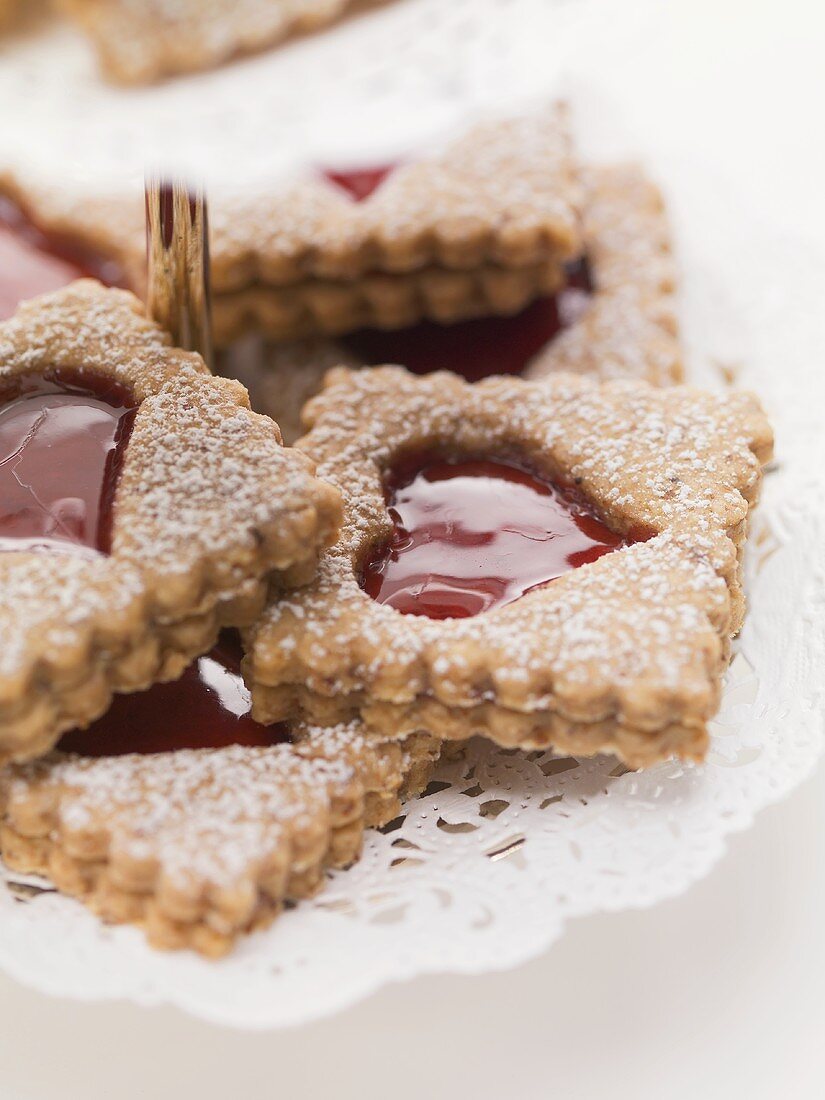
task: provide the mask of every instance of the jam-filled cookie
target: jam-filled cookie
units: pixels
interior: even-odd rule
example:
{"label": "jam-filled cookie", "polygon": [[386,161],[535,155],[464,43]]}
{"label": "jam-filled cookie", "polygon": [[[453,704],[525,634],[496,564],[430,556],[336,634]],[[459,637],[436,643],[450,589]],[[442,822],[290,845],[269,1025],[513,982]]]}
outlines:
{"label": "jam-filled cookie", "polygon": [[257,51],[275,44],[292,35],[314,30],[332,22],[354,6],[356,0],[58,0],[59,7],[89,32],[106,75],[121,83],[146,83],[165,76],[203,70],[239,55]]}
{"label": "jam-filled cookie", "polygon": [[334,365],[358,366],[388,362],[399,363],[420,374],[447,368],[473,381],[495,374],[523,374],[535,380],[564,369],[604,380],[626,377],[645,380],[656,385],[672,384],[682,379],[682,359],[675,305],[675,274],[667,219],[660,192],[636,165],[587,169],[583,219],[585,251],[578,261],[568,266],[564,285],[553,295],[538,300],[513,317],[487,317],[443,326],[427,321],[413,327],[391,331],[368,329],[334,339],[312,338],[278,344],[251,337],[228,350],[221,361],[221,371],[240,380],[248,388],[253,407],[277,420],[288,443],[302,435],[301,410],[308,399],[320,390],[325,372]]}
{"label": "jam-filled cookie", "polygon": [[[343,173],[320,169],[268,191],[216,197],[210,208],[213,308],[216,343],[220,346],[253,331],[280,340],[348,332],[361,328],[396,329],[426,319],[443,324],[467,318],[512,314],[565,285],[568,262],[581,256],[581,191],[563,108],[559,107],[519,118],[482,123],[442,149],[375,172]],[[142,200],[136,195],[92,199],[5,174],[0,181],[7,203],[6,218],[39,235],[41,246],[64,255],[67,243],[79,248],[85,274],[90,262],[110,264],[109,278],[143,292],[145,256]]]}
{"label": "jam-filled cookie", "polygon": [[699,760],[707,750],[707,722],[716,710],[731,637],[744,617],[739,561],[747,523],[773,439],[756,399],[746,394],[711,395],[687,388],[658,389],[637,381],[600,384],[567,373],[538,383],[498,377],[472,386],[445,372],[417,378],[398,367],[330,372],[325,390],[305,410],[310,432],[298,445],[318,464],[319,474],[342,490],[345,518],[338,540],[322,556],[317,576],[308,586],[272,604],[248,633],[246,671],[257,717],[264,722],[299,716],[329,724],[355,715],[387,738],[426,730],[444,739],[462,739],[479,732],[506,746],[554,746],[577,755],[612,751],[631,766],[643,766],[672,755]]}
{"label": "jam-filled cookie", "polygon": [[564,282],[565,264],[579,254],[581,192],[564,110],[560,107],[517,118],[481,123],[440,150],[367,174],[320,172],[270,194],[242,198],[233,210],[217,208],[213,223],[218,293],[215,302],[215,328],[223,341],[253,326],[274,339],[347,332],[366,326],[392,330],[426,318],[442,323],[491,314],[514,313],[539,296],[555,291]]}
{"label": "jam-filled cookie", "polygon": [[247,624],[260,608],[267,583],[303,583],[312,577],[320,551],[334,538],[341,517],[338,491],[316,479],[308,456],[283,448],[276,424],[250,411],[247,392],[236,382],[211,377],[199,356],[175,350],[132,295],[84,280],[52,295],[33,300],[0,328],[0,651],[0,759],[25,760],[47,751],[64,731],[90,723],[108,709],[113,693],[132,692],[180,675],[193,658],[210,648],[221,626]]}
{"label": "jam-filled cookie", "polygon": [[398,814],[401,800],[419,793],[426,785],[439,749],[434,739],[422,736],[387,742],[365,733],[356,721],[324,731],[304,725],[266,728],[249,716],[249,696],[238,673],[239,655],[231,637],[190,667],[180,680],[136,695],[119,696],[110,711],[89,729],[64,735],[57,750],[38,760],[0,770],[0,855],[13,870],[44,875],[62,892],[81,898],[105,921],[140,923],[153,946],[165,949],[190,948],[212,957],[226,953],[239,935],[270,923],[285,903],[310,896],[322,885],[327,869],[349,865],[359,856],[364,827],[383,825]]}
{"label": "jam-filled cookie", "polygon": [[568,267],[564,285],[553,295],[539,300],[514,316],[485,318],[446,325],[424,322],[410,328],[387,331],[368,329],[333,339],[318,337],[273,344],[255,336],[233,346],[221,361],[221,370],[247,386],[254,408],[277,419],[287,443],[302,435],[301,410],[308,399],[320,390],[325,372],[335,365],[357,366],[395,361],[420,374],[449,368],[471,381],[502,372],[538,379],[562,369],[604,379],[632,377],[663,386],[680,380],[683,372],[674,295],[676,282],[668,222],[660,191],[636,165],[585,169],[584,253]]}

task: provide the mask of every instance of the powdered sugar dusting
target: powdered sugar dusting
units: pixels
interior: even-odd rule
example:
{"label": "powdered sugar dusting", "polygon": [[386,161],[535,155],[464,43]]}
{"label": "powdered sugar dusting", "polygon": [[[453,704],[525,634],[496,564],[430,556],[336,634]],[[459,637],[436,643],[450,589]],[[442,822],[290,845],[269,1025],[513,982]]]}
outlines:
{"label": "powdered sugar dusting", "polygon": [[[741,618],[734,541],[759,483],[760,463],[770,450],[770,432],[754,400],[744,394],[718,399],[689,389],[658,390],[632,381],[601,386],[572,375],[560,375],[541,385],[496,378],[472,387],[452,375],[414,377],[396,367],[328,375],[328,387],[306,410],[313,429],[299,445],[318,461],[320,475],[342,488],[346,519],[339,542],[323,556],[316,583],[271,606],[253,636],[253,677],[262,684],[301,683],[322,694],[369,692],[377,698],[406,703],[427,692],[449,704],[472,705],[487,699],[528,712],[554,705],[572,717],[602,717],[618,704],[626,720],[657,726],[686,711],[707,715],[715,701],[726,639]],[[576,485],[612,525],[623,531],[657,533],[650,541],[620,550],[490,613],[470,619],[438,621],[404,615],[370,600],[357,583],[360,562],[391,530],[381,480],[398,454],[434,448],[467,455],[517,457],[550,476]]]}
{"label": "powdered sugar dusting", "polygon": [[[681,377],[681,356],[674,302],[675,277],[668,224],[660,193],[640,168],[632,165],[585,169],[584,241],[594,288],[581,315],[536,357],[526,373],[536,380],[565,369],[600,379],[637,378],[656,384],[669,384]],[[254,336],[231,347],[221,364],[222,373],[239,379],[249,390],[253,407],[277,420],[287,442],[292,443],[301,433],[301,411],[307,400],[321,389],[324,373],[335,365],[364,366],[343,344],[319,338],[268,345]]]}
{"label": "powdered sugar dusting", "polygon": [[519,268],[542,262],[557,264],[576,255],[581,248],[578,220],[581,198],[564,112],[558,108],[480,125],[439,151],[418,151],[408,163],[400,164],[367,200],[358,204],[324,178],[303,178],[290,187],[270,188],[215,203],[212,226],[219,290],[237,289],[248,284],[284,285],[314,277],[352,281],[371,271],[412,272],[436,263],[447,269],[470,270],[487,261]]}
{"label": "powdered sugar dusting", "polygon": [[[108,837],[108,859],[153,860],[164,877],[184,883],[194,880],[223,888],[254,880],[274,850],[294,844],[296,833],[311,832],[318,825],[328,830],[331,800],[356,781],[362,790],[380,789],[376,768],[384,751],[378,742],[368,741],[355,723],[328,730],[298,729],[296,743],[260,748],[236,746],[220,749],[90,759],[56,754],[30,764],[11,768],[0,776],[0,791],[7,799],[9,821],[16,822],[32,799],[54,800],[53,838],[58,844],[84,833],[103,829]],[[390,749],[399,765],[390,770],[387,791],[399,785],[411,759]]]}
{"label": "powdered sugar dusting", "polygon": [[234,388],[219,396],[212,383],[210,392],[183,373],[142,405],[136,423],[131,458],[121,480],[130,522],[118,528],[115,548],[134,560],[149,562],[159,571],[188,572],[198,558],[209,555],[218,571],[257,554],[262,539],[278,538],[281,544],[273,556],[281,564],[308,556],[296,546],[298,525],[311,540],[316,535],[314,509],[325,501],[302,457],[282,447],[274,424],[235,404],[238,391]]}
{"label": "powdered sugar dusting", "polygon": [[[315,480],[306,457],[282,448],[275,424],[249,411],[247,394],[239,384],[210,377],[199,357],[167,348],[168,339],[144,318],[134,297],[85,281],[26,305],[10,323],[0,326],[0,372],[4,378],[57,368],[87,369],[127,383],[140,403],[117,490],[111,555],[0,554],[0,630],[7,641],[0,650],[0,711],[8,705],[12,724],[23,701],[36,707],[38,690],[29,679],[42,675],[44,692],[61,694],[63,682],[70,691],[145,640],[147,630],[208,613],[219,603],[246,594],[268,571],[311,561],[337,521],[337,493]],[[40,720],[48,725],[56,719],[48,707]]]}
{"label": "powdered sugar dusting", "polygon": [[[487,263],[520,270],[546,264],[552,271],[581,251],[580,225],[581,191],[564,110],[546,107],[518,117],[479,124],[457,139],[413,152],[366,202],[354,203],[340,189],[309,168],[290,178],[253,187],[216,189],[209,200],[213,289],[219,296],[257,286],[284,287],[315,279],[340,280],[348,285],[368,274],[421,272],[427,268],[472,271]],[[136,187],[100,198],[62,184],[58,188],[11,172],[6,188],[23,200],[39,225],[78,234],[120,261],[138,284],[141,280],[144,250],[141,191]]]}
{"label": "powdered sugar dusting", "polygon": [[0,553],[0,633],[4,639],[0,651],[0,677],[16,684],[17,678],[30,662],[32,642],[37,638],[38,650],[65,656],[77,648],[85,655],[84,641],[89,623],[105,614],[111,623],[120,621],[144,595],[144,586],[138,570],[104,557],[70,553],[61,554],[57,562],[52,554],[28,554]]}
{"label": "powdered sugar dusting", "polygon": [[539,379],[553,372],[572,370],[598,379],[637,378],[661,385],[681,380],[682,370],[674,294],[676,279],[667,218],[660,192],[638,167],[630,165],[586,169],[583,175],[585,185],[584,218],[584,242],[596,290],[584,314],[535,358],[526,376]]}

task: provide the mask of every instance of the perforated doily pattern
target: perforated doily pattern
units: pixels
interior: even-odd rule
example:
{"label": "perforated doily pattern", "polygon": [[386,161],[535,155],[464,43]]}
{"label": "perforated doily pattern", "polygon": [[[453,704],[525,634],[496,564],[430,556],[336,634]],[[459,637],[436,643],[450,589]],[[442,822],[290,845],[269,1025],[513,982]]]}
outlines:
{"label": "perforated doily pattern", "polygon": [[[126,997],[144,1003],[171,1002],[218,1023],[261,1028],[301,1022],[339,1009],[387,982],[435,971],[471,973],[512,966],[547,948],[575,915],[645,906],[682,893],[721,859],[730,833],[747,827],[761,808],[788,793],[811,771],[822,749],[825,694],[818,671],[825,657],[825,484],[825,436],[819,423],[825,390],[821,362],[825,325],[821,310],[824,243],[779,203],[774,224],[750,207],[748,164],[730,168],[726,119],[701,136],[702,157],[673,135],[667,119],[677,94],[665,82],[626,142],[655,170],[672,202],[684,279],[682,306],[691,379],[721,387],[726,377],[760,392],[777,428],[777,465],[767,479],[746,562],[751,613],[737,646],[708,761],[701,769],[668,763],[642,774],[627,773],[611,759],[579,761],[503,752],[481,743],[442,767],[429,792],[386,832],[370,836],[361,864],[334,877],[324,895],[286,914],[270,931],[247,939],[229,959],[215,966],[188,955],[153,955],[133,928],[104,928],[80,906],[32,884],[9,880],[0,892],[0,965],[36,988],[80,998]],[[376,58],[367,84],[356,49],[336,75],[344,103],[380,89],[382,118],[394,113],[400,137],[413,139],[423,123],[403,111],[411,90],[421,90],[426,123],[448,123],[484,98],[472,92],[490,80],[498,96],[510,65],[525,64],[513,92],[554,88],[563,44],[596,35],[577,61],[575,89],[581,94],[580,126],[591,150],[612,152],[617,148],[615,121],[649,98],[645,83],[664,72],[657,62],[662,34],[676,17],[666,5],[629,4],[617,45],[615,20],[598,21],[601,4],[476,0],[410,0],[284,55],[278,80],[289,81],[300,65],[320,65],[336,44],[403,34],[392,67]],[[80,52],[67,55],[66,96],[94,93]],[[324,95],[317,89],[301,116],[319,142],[328,122],[316,117]],[[184,85],[150,93],[147,119],[165,94],[185,95]],[[412,41],[409,28],[429,14],[437,25]],[[686,42],[674,86],[694,64]],[[533,40],[553,43],[542,67]],[[629,63],[609,59],[633,39]],[[359,140],[350,122],[335,141]],[[533,13],[530,26],[514,29],[519,13]],[[706,35],[719,30],[708,5]],[[293,126],[279,119],[272,132],[282,136]],[[0,74],[0,89],[11,87],[8,72]],[[704,120],[716,117],[695,100]],[[684,0],[680,18],[696,9]],[[243,67],[276,63],[257,58]],[[693,97],[714,95],[691,86]]]}

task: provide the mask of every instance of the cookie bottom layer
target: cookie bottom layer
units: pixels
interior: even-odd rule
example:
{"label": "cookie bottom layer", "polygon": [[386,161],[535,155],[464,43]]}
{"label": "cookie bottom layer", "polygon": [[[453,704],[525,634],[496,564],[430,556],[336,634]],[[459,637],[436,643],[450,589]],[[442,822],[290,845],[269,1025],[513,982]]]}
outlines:
{"label": "cookie bottom layer", "polygon": [[312,896],[322,887],[327,870],[349,866],[359,857],[365,828],[382,826],[398,815],[403,800],[414,797],[425,788],[439,754],[435,740],[420,736],[389,744],[362,737],[350,727],[300,735],[294,744],[256,750],[238,748],[90,760],[56,753],[34,763],[0,772],[0,855],[11,870],[44,875],[60,891],[83,901],[106,922],[139,924],[153,947],[166,950],[187,948],[215,958],[229,951],[239,935],[268,926],[286,904]]}
{"label": "cookie bottom layer", "polygon": [[233,292],[215,294],[213,302],[215,341],[222,347],[253,330],[276,340],[294,339],[317,335],[339,335],[365,327],[392,329],[406,327],[426,319],[446,324],[489,315],[508,315],[517,313],[536,298],[554,293],[564,284],[565,274],[563,264],[556,262],[514,268],[486,265],[467,271],[433,267],[407,274],[374,273],[352,282],[315,279],[280,287],[258,284]]}
{"label": "cookie bottom layer", "polygon": [[[267,722],[286,720],[298,713],[319,726],[332,726],[357,717],[376,737],[403,738],[423,729],[445,741],[462,742],[479,734],[503,747],[531,750],[552,748],[562,754],[589,757],[608,752],[631,768],[644,768],[673,757],[688,761],[702,761],[710,743],[705,719],[698,718],[649,729],[629,726],[612,717],[586,722],[573,720],[554,711],[520,712],[490,701],[471,707],[450,706],[430,697],[421,697],[407,704],[366,699],[362,694],[328,698],[299,685],[265,686],[257,683],[253,687],[253,712],[257,720]],[[711,713],[719,703],[713,699]]]}

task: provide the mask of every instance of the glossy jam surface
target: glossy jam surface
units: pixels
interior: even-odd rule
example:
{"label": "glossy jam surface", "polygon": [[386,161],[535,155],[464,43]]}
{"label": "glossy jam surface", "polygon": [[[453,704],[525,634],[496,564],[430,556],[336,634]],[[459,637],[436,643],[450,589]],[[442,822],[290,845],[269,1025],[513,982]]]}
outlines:
{"label": "glossy jam surface", "polygon": [[368,364],[400,363],[419,375],[439,370],[450,370],[473,382],[495,374],[520,375],[536,354],[551,340],[581,317],[593,291],[588,263],[583,260],[569,267],[566,286],[555,295],[537,300],[520,313],[510,317],[489,317],[448,325],[426,322],[393,332],[367,328],[341,340],[355,355]]}
{"label": "glossy jam surface", "polygon": [[117,265],[98,256],[88,249],[68,239],[44,233],[14,204],[0,196],[0,321],[12,316],[21,300],[59,289],[77,278],[88,276],[96,278],[107,285],[125,286],[124,274]]}
{"label": "glossy jam surface", "polygon": [[322,174],[330,182],[349,195],[354,202],[361,202],[370,197],[394,170],[395,164],[375,167],[345,170],[338,170],[324,169]]}
{"label": "glossy jam surface", "polygon": [[[535,301],[517,315],[508,317],[488,317],[447,325],[428,321],[399,330],[364,329],[342,338],[341,342],[360,360],[370,365],[398,363],[419,374],[449,369],[472,382],[496,374],[520,375],[533,357],[555,337],[581,317],[593,292],[591,273],[586,258],[568,265],[565,285],[558,293]],[[374,193],[393,171],[396,164],[343,171],[324,169],[323,176],[349,195],[356,202],[362,202]]]}
{"label": "glossy jam surface", "polygon": [[116,696],[108,712],[85,730],[72,731],[62,738],[58,746],[60,750],[93,757],[118,756],[132,753],[151,754],[187,749],[214,749],[233,745],[266,746],[289,741],[288,731],[283,725],[266,727],[252,720],[250,695],[240,675],[240,646],[235,633],[227,631],[213,650],[190,666],[179,681],[157,685],[142,693]]}
{"label": "glossy jam surface", "polygon": [[394,529],[391,539],[366,565],[361,583],[371,597],[404,613],[437,619],[470,617],[516,600],[529,590],[623,546],[625,541],[601,522],[585,506],[550,483],[518,467],[491,460],[446,461],[435,457],[406,464],[388,481],[387,496]]}
{"label": "glossy jam surface", "polygon": [[82,372],[58,371],[46,376],[22,376],[13,391],[0,398],[0,551],[31,549],[68,550],[82,548],[108,553],[115,492],[136,410],[134,399],[127,388],[103,376]]}

